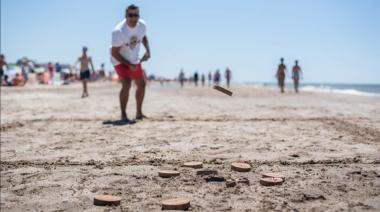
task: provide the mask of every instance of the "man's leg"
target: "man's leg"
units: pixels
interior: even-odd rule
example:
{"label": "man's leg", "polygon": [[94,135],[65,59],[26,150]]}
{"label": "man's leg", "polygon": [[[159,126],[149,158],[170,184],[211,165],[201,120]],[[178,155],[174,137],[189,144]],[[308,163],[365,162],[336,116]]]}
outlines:
{"label": "man's leg", "polygon": [[142,112],[142,107],[145,94],[145,90],[146,84],[144,79],[142,78],[138,78],[140,79],[136,79],[135,82],[137,87],[136,94],[136,100],[137,106],[136,115],[136,119],[140,119],[144,118],[144,116]]}
{"label": "man's leg", "polygon": [[127,78],[122,81],[122,87],[119,94],[120,103],[121,113],[121,119],[123,120],[127,119],[126,108],[129,96],[129,92],[131,85],[131,79]]}
{"label": "man's leg", "polygon": [[84,84],[84,93],[87,97],[88,95],[88,87],[87,86],[88,80],[86,79],[83,80]]}
{"label": "man's leg", "polygon": [[85,80],[83,78],[82,83],[82,98],[86,97],[85,96],[85,86],[86,88],[85,84]]}
{"label": "man's leg", "polygon": [[282,77],[280,80],[281,93],[284,93],[284,80]]}

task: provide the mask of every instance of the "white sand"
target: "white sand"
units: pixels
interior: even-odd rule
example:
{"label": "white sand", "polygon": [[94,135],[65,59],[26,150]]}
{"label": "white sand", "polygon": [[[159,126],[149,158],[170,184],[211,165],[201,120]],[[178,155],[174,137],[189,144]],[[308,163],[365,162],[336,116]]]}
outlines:
{"label": "white sand", "polygon": [[[209,88],[194,88],[190,86],[182,90],[173,85],[162,86],[153,84],[148,88],[144,108],[149,119],[133,125],[116,126],[102,124],[107,120],[119,119],[118,84],[108,83],[92,83],[90,87],[90,98],[80,99],[80,84],[59,87],[39,86],[27,86],[23,88],[2,88],[1,99],[1,211],[52,211],[56,210],[79,211],[102,211],[108,207],[93,206],[93,197],[98,194],[111,194],[123,197],[121,206],[112,208],[117,211],[150,211],[160,210],[160,200],[171,197],[186,197],[191,199],[191,210],[195,211],[294,210],[365,210],[380,211],[380,98],[320,93],[302,93],[297,95],[290,91],[282,95],[273,90],[248,87],[233,87],[234,97],[229,97]],[[227,179],[242,176],[250,180],[251,186],[243,185],[227,189],[225,183],[208,183],[192,169],[181,167],[182,163],[193,160],[203,161],[205,167],[219,170],[219,174]],[[283,186],[265,187],[258,184],[261,171],[279,172],[287,177]],[[240,173],[230,170],[230,163],[236,161],[246,161],[254,167],[249,173]],[[176,169],[182,173],[179,177],[172,179],[159,178],[157,172],[161,169]],[[130,117],[134,118],[135,108],[134,93],[131,95],[128,111]]]}

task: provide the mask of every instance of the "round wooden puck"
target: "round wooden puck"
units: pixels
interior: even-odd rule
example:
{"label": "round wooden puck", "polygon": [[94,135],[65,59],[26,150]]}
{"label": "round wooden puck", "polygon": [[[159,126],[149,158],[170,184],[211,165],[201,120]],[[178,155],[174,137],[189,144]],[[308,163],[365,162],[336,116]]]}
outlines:
{"label": "round wooden puck", "polygon": [[203,167],[203,163],[202,162],[198,162],[192,161],[194,162],[187,162],[182,165],[185,167],[194,168],[198,169],[196,168],[201,168]]}
{"label": "round wooden puck", "polygon": [[94,205],[100,206],[111,205],[117,206],[120,205],[121,199],[120,197],[108,195],[98,195],[94,197]]}
{"label": "round wooden puck", "polygon": [[269,177],[271,178],[267,177],[269,178],[261,178],[260,180],[260,184],[264,186],[270,186],[281,185],[284,181],[283,182],[282,178],[277,178]]}
{"label": "round wooden puck", "polygon": [[180,172],[176,171],[168,170],[162,170],[158,172],[159,176],[164,178],[168,178],[178,176],[180,175]]}
{"label": "round wooden puck", "polygon": [[231,165],[231,169],[235,171],[242,172],[247,172],[251,170],[251,166],[249,164],[245,163],[232,163]]}
{"label": "round wooden puck", "polygon": [[162,210],[188,210],[190,206],[190,200],[189,200],[185,198],[173,198],[175,199],[171,199],[163,200],[162,203]]}
{"label": "round wooden puck", "polygon": [[269,173],[264,173],[260,174],[262,175],[262,178],[280,178],[284,181],[285,181],[285,177],[282,175],[278,173],[274,173],[268,172]]}

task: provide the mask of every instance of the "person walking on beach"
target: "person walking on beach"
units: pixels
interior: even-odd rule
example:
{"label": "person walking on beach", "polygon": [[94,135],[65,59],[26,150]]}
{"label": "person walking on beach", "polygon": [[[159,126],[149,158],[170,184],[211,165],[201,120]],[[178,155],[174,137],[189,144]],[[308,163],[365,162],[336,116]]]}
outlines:
{"label": "person walking on beach", "polygon": [[212,79],[212,74],[210,71],[208,74],[208,84],[210,87]]}
{"label": "person walking on beach", "polygon": [[105,63],[102,63],[99,70],[99,78],[103,80],[104,82],[106,80],[105,69]]}
{"label": "person walking on beach", "polygon": [[21,73],[24,80],[24,84],[23,82],[24,86],[26,84],[28,80],[28,76],[30,68],[27,61],[23,61],[20,66],[21,66]]}
{"label": "person walking on beach", "polygon": [[53,81],[54,75],[54,69],[55,69],[53,64],[50,62],[49,62],[47,66],[47,67],[49,74],[49,80],[52,84]]}
{"label": "person walking on beach", "polygon": [[91,65],[91,69],[93,74],[95,72],[93,63],[91,57],[87,55],[87,51],[88,51],[87,47],[83,47],[82,50],[82,56],[78,58],[74,66],[75,68],[77,64],[80,63],[80,79],[82,82],[83,87],[82,98],[89,97],[87,84],[90,79],[90,70],[89,66]]}
{"label": "person walking on beach", "polygon": [[[136,116],[136,120],[141,120],[147,117],[142,113],[142,108],[145,92],[146,83],[145,80],[145,75],[141,63],[148,60],[150,57],[150,49],[148,39],[146,32],[146,25],[144,21],[140,19],[139,8],[132,4],[126,10],[126,18],[116,26],[112,33],[112,37],[111,60],[122,84],[119,96],[120,101],[121,117],[122,121],[126,121],[129,122],[126,111],[126,108],[129,96],[129,92],[131,85],[131,81],[134,80],[137,86],[136,93],[136,101],[137,105]],[[141,42],[144,46],[146,51],[143,57],[139,60],[139,53]]]}
{"label": "person walking on beach", "polygon": [[6,62],[4,54],[1,54],[0,57],[0,87],[2,84],[4,73],[4,66],[7,66],[7,62]]}
{"label": "person walking on beach", "polygon": [[231,70],[227,67],[227,68],[225,72],[225,76],[227,85],[227,87],[230,87],[231,74]]}
{"label": "person walking on beach", "polygon": [[183,88],[185,79],[185,75],[183,69],[181,69],[179,76],[179,80],[181,87],[182,88]]}
{"label": "person walking on beach", "polygon": [[201,76],[202,87],[206,86],[205,85],[205,76],[203,73]]}
{"label": "person walking on beach", "polygon": [[214,75],[214,83],[215,85],[219,85],[220,81],[220,76],[221,78],[219,69],[217,69]]}
{"label": "person walking on beach", "polygon": [[278,81],[278,86],[280,87],[281,91],[281,93],[284,93],[285,79],[286,66],[285,66],[284,62],[284,58],[281,58],[280,60],[281,62],[278,67],[276,75],[276,77]]}
{"label": "person walking on beach", "polygon": [[56,62],[55,65],[55,69],[57,73],[61,73],[62,69],[62,65],[61,67],[60,63]]}
{"label": "person walking on beach", "polygon": [[292,70],[292,77],[294,85],[295,92],[298,93],[299,89],[298,91],[299,86],[299,82],[302,72],[301,68],[298,64],[298,60],[296,60]]}
{"label": "person walking on beach", "polygon": [[194,74],[194,78],[193,78],[195,86],[198,86],[199,76],[197,70]]}

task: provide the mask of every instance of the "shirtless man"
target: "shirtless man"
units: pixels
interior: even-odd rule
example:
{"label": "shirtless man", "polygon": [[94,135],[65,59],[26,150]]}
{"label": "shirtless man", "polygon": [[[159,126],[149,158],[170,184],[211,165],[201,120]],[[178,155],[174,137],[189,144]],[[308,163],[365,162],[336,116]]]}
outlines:
{"label": "shirtless man", "polygon": [[[126,111],[126,108],[129,96],[129,92],[131,85],[131,81],[134,80],[137,87],[135,96],[137,108],[136,113],[136,120],[141,120],[145,117],[142,111],[142,107],[145,94],[145,86],[146,88],[145,75],[141,63],[148,60],[150,57],[150,51],[148,39],[146,33],[146,26],[144,21],[140,19],[139,8],[134,5],[130,5],[126,10],[126,18],[119,23],[112,32],[112,37],[111,60],[122,84],[122,87],[119,96],[120,101],[121,117],[122,121],[126,121],[129,122]],[[141,43],[144,45],[146,52],[143,57],[139,60],[139,52]]]}
{"label": "shirtless man", "polygon": [[2,84],[3,79],[4,71],[3,67],[6,66],[7,66],[7,62],[5,61],[5,57],[2,53],[0,56],[0,87]]}
{"label": "shirtless man", "polygon": [[285,66],[284,62],[284,58],[281,58],[281,62],[278,67],[278,69],[276,75],[277,80],[278,78],[278,84],[281,90],[281,93],[284,93],[285,79],[286,66]]}
{"label": "shirtless man", "polygon": [[295,92],[298,93],[299,81],[300,77],[302,73],[302,71],[299,65],[298,64],[298,60],[296,60],[292,70],[292,80],[293,78]]}
{"label": "shirtless man", "polygon": [[80,63],[80,80],[82,81],[83,87],[82,98],[87,97],[89,96],[88,91],[87,85],[88,81],[90,78],[90,72],[89,65],[91,65],[92,73],[94,73],[94,68],[91,57],[87,55],[87,47],[83,47],[82,52],[82,56],[78,58],[74,66],[75,68],[77,64]]}

